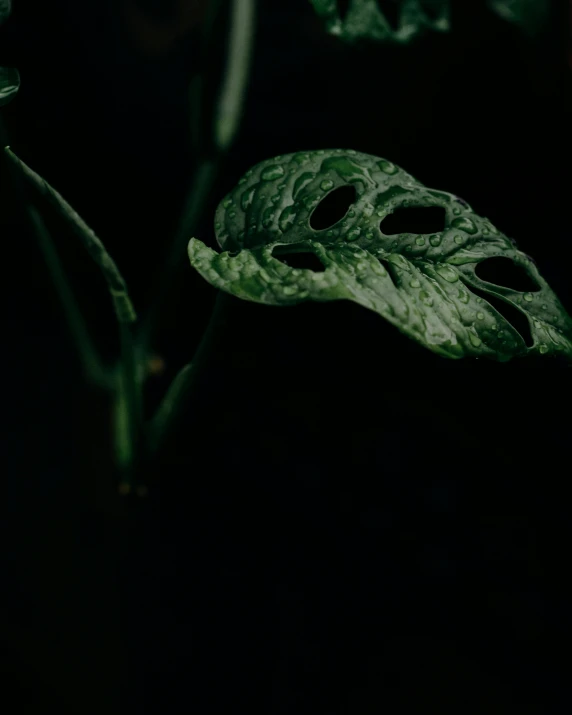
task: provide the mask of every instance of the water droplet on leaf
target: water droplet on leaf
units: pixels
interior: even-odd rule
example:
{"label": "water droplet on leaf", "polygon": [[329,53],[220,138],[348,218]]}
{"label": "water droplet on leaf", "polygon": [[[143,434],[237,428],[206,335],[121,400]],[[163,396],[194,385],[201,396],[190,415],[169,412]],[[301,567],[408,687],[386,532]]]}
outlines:
{"label": "water droplet on leaf", "polygon": [[377,163],[382,172],[387,174],[392,175],[398,172],[397,167],[391,162],[382,159]]}
{"label": "water droplet on leaf", "polygon": [[442,265],[436,267],[435,271],[443,278],[447,281],[452,283],[458,280],[458,275],[454,270],[447,266]]}
{"label": "water droplet on leaf", "polygon": [[474,222],[470,218],[466,217],[460,217],[453,220],[451,224],[453,228],[461,230],[472,235],[476,234],[478,230]]}
{"label": "water droplet on leaf", "polygon": [[270,181],[275,180],[283,176],[285,172],[283,166],[276,164],[268,167],[263,170],[261,174],[261,179],[265,181]]}

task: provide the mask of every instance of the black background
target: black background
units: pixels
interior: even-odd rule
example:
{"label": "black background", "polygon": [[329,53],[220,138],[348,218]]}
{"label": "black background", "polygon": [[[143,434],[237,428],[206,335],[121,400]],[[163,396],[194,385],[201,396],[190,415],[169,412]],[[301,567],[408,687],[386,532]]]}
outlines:
{"label": "black background", "polygon": [[[1,220],[3,314],[3,513],[7,605],[3,614],[5,697],[13,714],[54,707],[63,713],[377,713],[381,712],[502,713],[570,712],[571,696],[564,657],[570,633],[568,493],[571,372],[551,359],[500,364],[436,359],[361,307],[339,303],[279,309],[232,301],[223,333],[196,396],[158,462],[150,466],[151,492],[146,500],[121,500],[115,493],[107,397],[83,385],[76,355],[40,252],[28,230],[2,163]],[[460,195],[535,258],[543,274],[572,313],[570,195],[572,80],[567,62],[566,3],[554,3],[550,26],[534,42],[488,11],[483,2],[453,2],[453,32],[424,37],[410,47],[347,47],[326,34],[305,0],[260,2],[252,77],[244,120],[196,235],[214,247],[212,211],[245,170],[264,158],[297,150],[344,147],[388,158],[428,185]],[[12,149],[59,190],[101,237],[122,269],[140,313],[145,313],[197,159],[190,143],[187,88],[198,64],[196,29],[168,53],[144,53],[125,22],[119,2],[20,0],[0,34],[0,63],[19,67],[23,87],[3,114]],[[172,300],[154,349],[166,359],[166,374],[149,385],[149,410],[180,366],[191,358],[209,315],[214,293],[182,259],[181,288]],[[45,217],[61,248],[80,302],[108,360],[118,346],[103,286],[71,236],[46,207]],[[153,3],[139,2],[153,18]]]}

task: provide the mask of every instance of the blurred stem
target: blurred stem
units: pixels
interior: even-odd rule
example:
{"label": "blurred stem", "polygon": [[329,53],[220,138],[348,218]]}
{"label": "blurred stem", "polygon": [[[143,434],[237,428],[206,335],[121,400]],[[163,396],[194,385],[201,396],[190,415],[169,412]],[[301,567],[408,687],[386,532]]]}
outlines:
{"label": "blurred stem", "polygon": [[45,260],[65,315],[74,342],[80,359],[85,378],[89,382],[104,387],[109,388],[111,384],[110,378],[103,366],[102,362],[93,342],[66,275],[51,236],[40,214],[27,198],[18,164],[14,159],[8,147],[8,137],[2,120],[0,117],[0,144],[2,148],[6,147],[5,155],[13,160],[7,162],[7,167],[26,218],[37,238],[38,243]]}
{"label": "blurred stem", "polygon": [[7,145],[5,151],[13,167],[19,170],[22,176],[41,193],[57,211],[61,215],[65,218],[81,241],[91,257],[100,269],[107,284],[113,303],[119,324],[136,321],[136,314],[128,293],[126,284],[117,266],[96,234],[58,192],[51,185],[35,172],[13,153]]}
{"label": "blurred stem", "polygon": [[149,355],[157,329],[160,317],[170,296],[170,291],[175,283],[180,265],[185,256],[186,246],[200,219],[202,210],[215,182],[218,168],[218,162],[215,158],[201,161],[194,176],[191,188],[187,196],[182,217],[163,271],[157,294],[144,321],[138,339],[138,348],[143,356]]}
{"label": "blurred stem", "polygon": [[29,219],[32,225],[61,303],[82,364],[85,378],[89,382],[106,388],[110,388],[110,379],[102,364],[68,281],[51,237],[42,219],[37,211],[33,206],[28,204],[26,208]]}
{"label": "blurred stem", "polygon": [[140,372],[135,350],[132,328],[130,324],[120,323],[121,361],[118,373],[114,405],[114,418],[115,455],[120,474],[120,483],[119,488],[122,493],[128,493],[134,487],[134,476],[139,449],[142,444],[141,437],[142,415],[142,387],[143,377]]}
{"label": "blurred stem", "polygon": [[230,296],[224,292],[219,292],[208,324],[191,363],[185,365],[175,377],[154,416],[148,425],[147,434],[150,452],[155,454],[160,448],[166,435],[175,423],[185,403],[191,396],[205,366],[208,362],[216,340],[222,331]]}
{"label": "blurred stem", "polygon": [[[144,355],[148,354],[155,336],[160,318],[178,274],[178,269],[185,256],[185,250],[190,238],[195,232],[201,218],[202,212],[214,185],[225,154],[231,146],[236,134],[242,115],[250,68],[254,33],[256,0],[230,0],[232,6],[225,74],[222,83],[213,117],[212,137],[206,138],[201,136],[202,114],[201,98],[204,93],[205,76],[199,76],[190,88],[189,95],[194,103],[191,109],[193,144],[200,150],[203,144],[209,152],[214,144],[213,156],[209,158],[203,157],[196,170],[184,206],[181,219],[163,272],[156,298],[144,323],[138,342]],[[203,59],[203,71],[209,64],[209,51],[212,45],[217,15],[221,6],[221,0],[211,0],[204,28],[202,49]]]}
{"label": "blurred stem", "polygon": [[214,130],[217,149],[222,152],[227,151],[230,147],[236,135],[242,114],[250,70],[255,23],[255,0],[233,0],[226,72],[219,97]]}

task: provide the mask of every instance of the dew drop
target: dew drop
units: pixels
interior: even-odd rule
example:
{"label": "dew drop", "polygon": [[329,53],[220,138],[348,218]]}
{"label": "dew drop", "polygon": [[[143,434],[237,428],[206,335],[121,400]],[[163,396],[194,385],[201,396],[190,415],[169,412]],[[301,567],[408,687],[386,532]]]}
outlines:
{"label": "dew drop", "polygon": [[387,271],[386,269],[380,261],[374,261],[371,266],[372,272],[377,275],[383,277],[387,276]]}
{"label": "dew drop", "polygon": [[247,191],[244,192],[241,197],[241,206],[242,210],[246,212],[252,203],[253,201],[256,189],[254,187]]}
{"label": "dew drop", "polygon": [[459,245],[463,243],[464,241],[464,237],[459,234],[458,234],[454,236],[454,242]]}
{"label": "dew drop", "polygon": [[280,194],[276,194],[271,197],[271,201],[274,203],[278,203],[279,202],[281,198]]}
{"label": "dew drop", "polygon": [[525,293],[523,297],[524,297],[524,300],[528,302],[532,302],[533,301],[533,297],[531,293]]}
{"label": "dew drop", "polygon": [[432,306],[433,304],[433,299],[428,292],[424,291],[421,291],[419,295],[421,300],[424,304],[428,306]]}
{"label": "dew drop", "polygon": [[477,312],[476,316],[478,320],[483,320],[485,316],[484,313],[480,312]]}
{"label": "dew drop", "polygon": [[372,240],[374,237],[374,233],[372,230],[368,230],[365,235],[365,238],[369,240]]}
{"label": "dew drop", "polygon": [[451,224],[453,228],[461,230],[472,235],[476,234],[478,230],[474,222],[469,218],[465,216],[454,219]]}
{"label": "dew drop", "polygon": [[358,227],[352,229],[347,233],[345,237],[347,241],[351,241],[355,240],[359,237],[361,233],[361,229]]}
{"label": "dew drop", "polygon": [[539,350],[541,354],[545,354],[547,353],[549,349],[547,345],[543,343],[539,345]]}
{"label": "dew drop", "polygon": [[447,281],[452,283],[458,281],[458,275],[454,270],[447,266],[437,266],[435,270],[439,275]]}
{"label": "dew drop", "polygon": [[300,191],[309,183],[313,180],[315,175],[309,172],[306,172],[299,176],[296,180],[293,187],[292,194],[295,200]]}
{"label": "dew drop", "polygon": [[469,339],[471,343],[474,347],[479,347],[482,343],[481,339],[479,338],[477,334],[472,332],[473,331],[469,331]]}
{"label": "dew drop", "polygon": [[328,191],[332,189],[334,185],[333,181],[329,179],[328,179],[321,181],[320,188],[324,191]]}
{"label": "dew drop", "polygon": [[432,246],[435,247],[439,246],[441,242],[442,238],[441,236],[436,234],[437,235],[434,235],[430,236],[429,241]]}
{"label": "dew drop", "polygon": [[548,306],[546,304],[542,304],[541,307],[543,310],[547,310]]}
{"label": "dew drop", "polygon": [[382,172],[391,175],[398,173],[398,168],[391,162],[382,159],[378,162],[378,166]]}
{"label": "dew drop", "polygon": [[419,246],[421,246],[425,245],[426,242],[424,237],[418,237],[416,240],[416,244]]}
{"label": "dew drop", "polygon": [[420,281],[418,279],[414,279],[410,281],[409,285],[413,288],[419,288],[421,285]]}
{"label": "dew drop", "polygon": [[277,164],[266,167],[261,174],[261,179],[265,181],[270,181],[275,180],[283,176],[285,172],[283,166]]}
{"label": "dew drop", "polygon": [[466,304],[469,302],[470,298],[469,294],[466,290],[462,289],[459,289],[458,295],[459,299],[462,303]]}
{"label": "dew drop", "polygon": [[278,223],[281,231],[284,232],[293,224],[296,218],[296,213],[293,205],[289,205],[281,212]]}
{"label": "dew drop", "polygon": [[229,198],[228,198],[223,201],[223,208],[227,208],[233,204],[233,200]]}
{"label": "dew drop", "polygon": [[288,285],[287,285],[283,287],[283,293],[286,295],[294,295],[298,290],[296,286]]}

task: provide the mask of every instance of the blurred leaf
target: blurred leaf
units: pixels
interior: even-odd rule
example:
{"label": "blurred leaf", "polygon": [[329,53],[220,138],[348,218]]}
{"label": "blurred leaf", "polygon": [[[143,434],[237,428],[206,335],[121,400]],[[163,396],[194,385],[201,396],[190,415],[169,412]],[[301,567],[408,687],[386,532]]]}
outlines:
{"label": "blurred leaf", "polygon": [[14,68],[10,68],[0,67],[0,107],[9,103],[18,91],[20,86],[20,78],[18,70]]}
{"label": "blurred leaf", "polygon": [[519,26],[526,32],[531,35],[539,32],[546,27],[550,13],[550,4],[549,0],[487,0],[490,9],[504,19]]}
{"label": "blurred leaf", "polygon": [[324,19],[327,31],[347,42],[353,42],[364,39],[405,44],[427,31],[437,31],[444,32],[450,30],[450,0],[351,0],[344,2],[337,0],[310,0],[317,14]]}
{"label": "blurred leaf", "polygon": [[0,0],[0,25],[7,19],[10,14],[11,10],[11,0]]}
{"label": "blurred leaf", "polygon": [[188,248],[191,265],[213,286],[240,298],[270,305],[293,305],[305,301],[351,300],[380,314],[409,337],[438,354],[452,358],[485,357],[501,361],[531,353],[572,355],[572,321],[528,255],[517,250],[513,242],[453,194],[429,189],[389,161],[350,150],[336,149],[297,153],[267,160],[247,171],[233,191],[220,203],[216,213],[215,232],[223,253],[217,253],[193,237]]}

